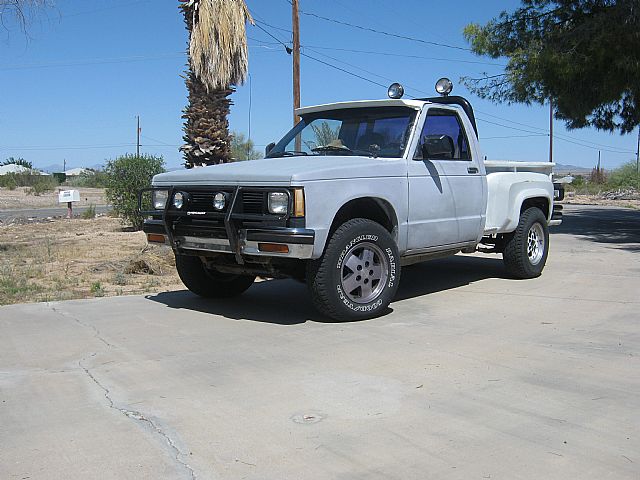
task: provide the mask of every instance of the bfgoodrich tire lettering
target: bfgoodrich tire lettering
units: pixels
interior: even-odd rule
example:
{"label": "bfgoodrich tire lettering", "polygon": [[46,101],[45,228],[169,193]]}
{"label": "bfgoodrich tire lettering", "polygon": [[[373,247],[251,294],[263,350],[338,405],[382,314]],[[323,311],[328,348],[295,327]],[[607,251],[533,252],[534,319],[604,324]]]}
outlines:
{"label": "bfgoodrich tire lettering", "polygon": [[255,276],[236,275],[217,272],[206,268],[200,258],[195,256],[180,255],[176,255],[176,267],[180,278],[184,284],[189,290],[198,295],[205,298],[227,298],[239,295],[249,288],[255,280]]}
{"label": "bfgoodrich tire lettering", "polygon": [[336,230],[329,241],[324,254],[320,259],[308,263],[307,274],[307,282],[315,308],[335,320],[353,320],[371,318],[381,315],[394,297],[397,290],[400,276],[400,267],[397,247],[387,230],[377,223],[370,220],[358,218],[347,221]]}
{"label": "bfgoodrich tire lettering", "polygon": [[528,209],[521,214],[517,228],[514,232],[507,236],[503,253],[503,260],[508,272],[517,278],[525,279],[539,277],[544,268],[548,254],[549,242],[549,235],[546,217],[540,209],[533,207]]}

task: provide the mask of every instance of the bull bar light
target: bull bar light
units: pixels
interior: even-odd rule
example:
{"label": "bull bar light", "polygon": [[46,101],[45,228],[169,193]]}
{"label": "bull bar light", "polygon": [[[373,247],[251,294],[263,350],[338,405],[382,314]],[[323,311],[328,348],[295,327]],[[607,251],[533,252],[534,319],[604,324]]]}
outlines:
{"label": "bull bar light", "polygon": [[168,199],[168,190],[164,189],[156,189],[158,190],[153,190],[152,195],[152,203],[155,210],[164,210]]}
{"label": "bull bar light", "polygon": [[270,213],[280,215],[285,215],[288,213],[289,199],[289,194],[285,192],[270,192],[268,195],[268,208]]}

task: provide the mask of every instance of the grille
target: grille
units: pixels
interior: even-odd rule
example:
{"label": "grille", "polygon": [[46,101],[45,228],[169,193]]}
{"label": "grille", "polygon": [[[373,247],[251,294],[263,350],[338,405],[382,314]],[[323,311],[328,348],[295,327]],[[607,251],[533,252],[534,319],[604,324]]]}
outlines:
{"label": "grille", "polygon": [[[242,191],[237,203],[242,205],[241,213],[261,215],[265,213],[266,197],[266,192],[260,191]],[[208,212],[217,212],[213,207],[213,197],[216,192],[194,191],[189,191],[190,199],[189,210]],[[236,208],[235,212],[240,212],[239,208]],[[228,204],[224,211],[226,212],[229,206]],[[228,199],[231,201],[231,194]]]}
{"label": "grille", "polygon": [[265,192],[255,191],[242,191],[242,199],[243,213],[248,214],[264,214],[265,196]]}
{"label": "grille", "polygon": [[190,192],[191,199],[190,208],[192,210],[209,212],[214,211],[212,203],[213,201],[213,193],[205,192]]}

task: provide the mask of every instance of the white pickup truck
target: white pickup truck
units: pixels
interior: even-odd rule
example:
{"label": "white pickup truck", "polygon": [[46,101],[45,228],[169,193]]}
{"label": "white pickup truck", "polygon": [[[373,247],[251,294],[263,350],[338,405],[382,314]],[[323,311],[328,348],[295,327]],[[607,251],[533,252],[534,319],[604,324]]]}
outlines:
{"label": "white pickup truck", "polygon": [[480,250],[501,253],[507,270],[516,279],[540,276],[547,258],[549,243],[548,226],[560,223],[561,206],[555,205],[550,163],[534,163],[483,161],[472,107],[465,98],[448,95],[452,87],[443,79],[436,84],[444,96],[412,100],[400,99],[397,85],[390,89],[390,99],[336,103],[298,109],[301,121],[276,144],[269,145],[265,159],[163,173],[154,177],[151,188],[140,193],[140,208],[148,218],[143,225],[149,241],[169,244],[175,252],[178,274],[190,291],[207,298],[234,297],[249,288],[257,276],[272,278],[292,277],[306,282],[316,309],[335,319],[358,319],[374,317],[384,313],[397,291],[402,266],[439,257]]}

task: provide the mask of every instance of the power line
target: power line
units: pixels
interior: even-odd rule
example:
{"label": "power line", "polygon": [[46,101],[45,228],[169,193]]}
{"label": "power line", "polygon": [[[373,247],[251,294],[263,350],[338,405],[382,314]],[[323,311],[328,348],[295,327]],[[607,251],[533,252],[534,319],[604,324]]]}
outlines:
{"label": "power line", "polygon": [[39,68],[71,67],[76,66],[80,66],[96,64],[122,63],[173,58],[184,57],[186,53],[183,52],[179,53],[171,53],[155,55],[151,55],[124,57],[119,57],[85,60],[81,60],[69,62],[57,62],[37,64],[10,65],[8,66],[0,67],[0,71]]}
{"label": "power line", "polygon": [[496,136],[486,137],[484,136],[483,135],[482,140],[499,139],[520,138],[531,137],[548,137],[548,134],[544,134],[539,134],[518,135]]}
{"label": "power line", "polygon": [[429,57],[417,55],[410,55],[391,52],[385,52],[361,50],[341,48],[336,47],[316,46],[303,45],[305,48],[326,50],[341,51],[354,53],[378,55],[405,58],[421,59],[439,61],[444,61],[454,63],[459,63],[476,64],[496,66],[500,67],[504,67],[507,65],[490,62],[452,59],[448,58],[443,58]]}
{"label": "power line", "polygon": [[345,26],[379,34],[387,36],[416,42],[429,45],[471,52],[471,49],[463,47],[437,42],[429,41],[422,39],[375,29],[327,17],[314,13],[300,10],[300,13],[304,15],[316,18],[329,22],[339,24]]}
{"label": "power line", "polygon": [[325,65],[342,72],[360,79],[381,87],[387,88],[387,86],[352,72],[324,61],[316,58],[305,53],[301,52],[301,56],[308,58],[317,62]]}
{"label": "power line", "polygon": [[290,47],[284,42],[283,41],[272,34],[267,30],[263,27],[262,27],[258,21],[255,21],[255,26],[257,27],[269,36],[275,40],[284,47],[288,54],[289,52],[290,54],[291,47]]}
{"label": "power line", "polygon": [[571,140],[558,136],[555,137],[562,141],[566,142],[594,150],[599,151],[604,151],[609,153],[618,154],[622,154],[626,155],[630,154],[634,154],[635,152],[628,151],[622,150],[613,150],[599,147],[595,147],[581,143],[577,141]]}
{"label": "power line", "polygon": [[[477,116],[476,115],[476,119],[483,122],[505,128],[523,132],[531,134],[540,134],[539,132],[535,132],[533,131],[507,125],[506,125],[499,123],[490,121]],[[544,135],[548,135],[548,133]]]}

